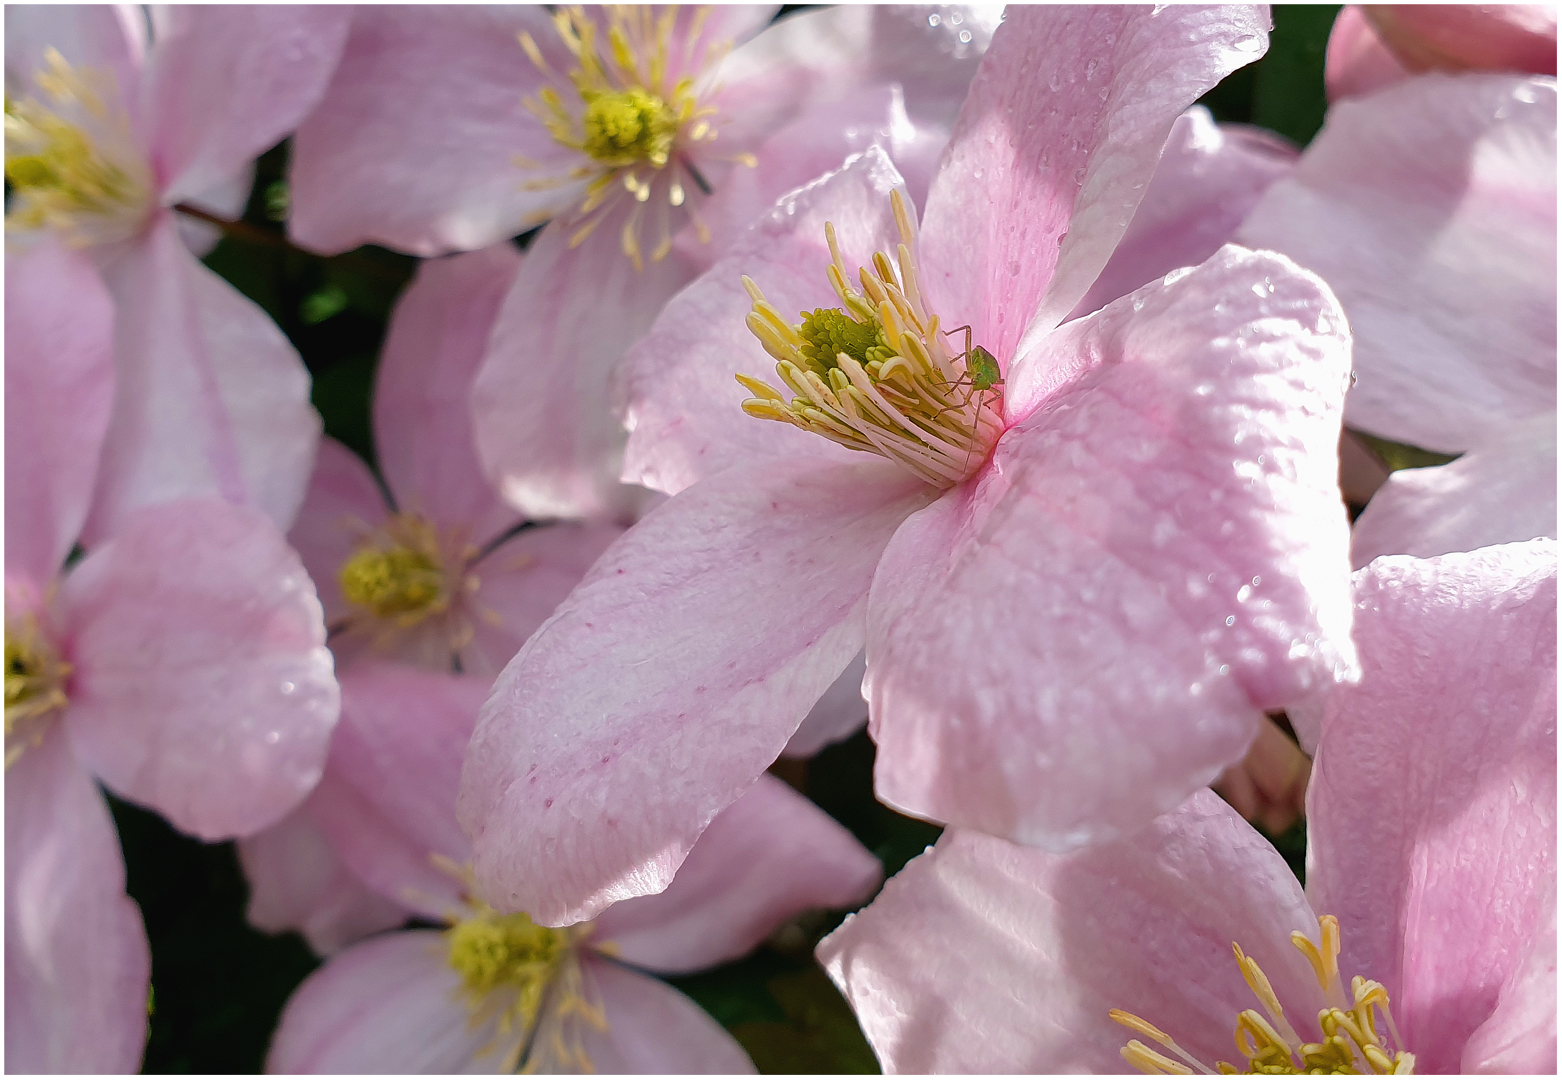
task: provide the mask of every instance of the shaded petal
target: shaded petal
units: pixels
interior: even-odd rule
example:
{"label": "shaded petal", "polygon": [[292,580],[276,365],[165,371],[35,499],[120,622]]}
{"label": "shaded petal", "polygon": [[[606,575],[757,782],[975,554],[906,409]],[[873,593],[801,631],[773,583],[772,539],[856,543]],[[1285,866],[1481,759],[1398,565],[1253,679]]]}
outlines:
{"label": "shaded petal", "polygon": [[1372,5],[1364,10],[1375,29],[1397,58],[1412,70],[1483,70],[1525,72],[1554,76],[1557,72],[1557,11],[1544,5],[1517,5]]}
{"label": "shaded petal", "polygon": [[629,494],[619,486],[624,435],[610,402],[609,378],[628,347],[649,329],[666,301],[693,276],[677,255],[648,263],[638,272],[620,249],[620,231],[627,207],[616,211],[580,245],[570,248],[570,229],[559,222],[546,227],[529,248],[501,309],[472,390],[472,409],[478,449],[489,476],[512,507],[533,518],[589,516],[620,509]]}
{"label": "shaded petal", "polygon": [[1545,536],[1555,538],[1557,532],[1556,413],[1545,413],[1517,422],[1447,465],[1396,471],[1376,494],[1353,526],[1352,564],[1360,568],[1383,554],[1408,554],[1425,557]]}
{"label": "shaded petal", "polygon": [[582,963],[599,994],[607,1023],[606,1032],[587,1031],[584,1044],[595,1071],[603,1073],[686,1074],[748,1074],[756,1071],[746,1052],[720,1024],[684,994],[655,978],[594,958],[583,958]]}
{"label": "shaded petal", "polygon": [[406,909],[372,892],[345,867],[304,808],[291,813],[274,826],[237,842],[236,849],[251,893],[245,914],[251,925],[269,933],[300,932],[318,955],[328,955],[363,937],[401,925],[409,917]]}
{"label": "shaded petal", "polygon": [[41,583],[53,579],[73,547],[87,514],[113,399],[113,305],[90,259],[45,235],[30,250],[11,255],[5,299],[5,334],[6,564]]}
{"label": "shaded petal", "polygon": [[177,827],[209,841],[254,832],[277,821],[304,798],[320,777],[340,705],[318,599],[300,561],[260,513],[210,500],[185,500],[128,514],[116,539],[91,552],[64,581],[62,591],[67,653],[73,666],[66,723],[80,757],[117,793],[164,814]]}
{"label": "shaded petal", "polygon": [[1492,1016],[1475,1032],[1466,1044],[1459,1071],[1464,1073],[1547,1074],[1557,1070],[1557,946],[1554,908],[1527,956],[1504,987]]}
{"label": "shaded petal", "polygon": [[1324,77],[1329,101],[1333,102],[1346,97],[1362,96],[1409,78],[1411,73],[1402,66],[1375,31],[1359,5],[1346,5],[1339,12],[1331,30],[1327,46]]}
{"label": "shaded petal", "polygon": [[1239,232],[1240,243],[1280,250],[1330,282],[1352,323],[1357,381],[1347,403],[1347,421],[1351,427],[1426,449],[1457,453],[1505,430],[1513,420],[1556,410],[1556,89],[1553,81],[1493,75],[1427,75],[1331,109],[1325,126],[1291,174],[1272,187]]}
{"label": "shaded petal", "polygon": [[168,205],[204,192],[237,174],[248,162],[292,132],[321,96],[346,42],[350,9],[341,6],[169,5],[153,9],[153,48],[144,92],[146,113],[153,128],[152,159]]}
{"label": "shaded petal", "polygon": [[616,903],[596,921],[593,941],[610,943],[612,957],[660,972],[687,972],[715,966],[749,953],[784,922],[810,910],[856,907],[869,897],[883,878],[882,865],[845,828],[781,780],[763,773],[743,796],[712,820],[665,891]]}
{"label": "shaded petal", "polygon": [[983,59],[927,202],[922,240],[923,283],[945,325],[972,324],[977,339],[1007,365],[1028,327],[1042,334],[1063,319],[1097,278],[1135,211],[1177,116],[1229,72],[1260,57],[1266,47],[1268,15],[1256,7],[1166,8],[1015,7]]}
{"label": "shaded petal", "polygon": [[310,975],[293,994],[284,1009],[267,1056],[266,1072],[285,1074],[310,1073],[473,1073],[498,1071],[503,1053],[480,1054],[494,1042],[493,1024],[472,1026],[459,975],[449,966],[443,933],[434,931],[405,931],[383,935],[347,949]]}
{"label": "shaded petal", "polygon": [[45,51],[53,47],[71,66],[108,72],[116,85],[120,104],[125,108],[135,126],[141,119],[139,111],[142,62],[146,44],[146,20],[142,11],[130,5],[27,4],[7,6],[4,14],[7,93],[41,96],[33,75],[46,69]]}
{"label": "shaded petal", "polygon": [[348,614],[349,606],[341,591],[340,572],[367,532],[390,516],[382,490],[366,464],[352,451],[332,438],[323,436],[305,497],[288,537],[317,587],[328,625]]}
{"label": "shaded petal", "polygon": [[1356,575],[1356,632],[1364,673],[1360,686],[1339,689],[1327,699],[1308,797],[1308,892],[1316,910],[1337,915],[1343,932],[1342,971],[1378,980],[1388,988],[1399,1028],[1424,1072],[1459,1071],[1464,1044],[1495,1009],[1502,987],[1526,961],[1532,940],[1555,911],[1555,893],[1536,884],[1556,880],[1556,542],[1542,540],[1420,560],[1401,556],[1381,558]]}
{"label": "shaded petal", "polygon": [[461,650],[463,671],[493,679],[574,588],[596,560],[624,531],[621,526],[608,524],[560,523],[527,529],[472,566],[481,584],[476,599],[479,610],[473,620],[474,639]]}
{"label": "shaded petal", "polygon": [[474,441],[470,391],[500,305],[522,261],[514,245],[503,243],[467,254],[422,263],[392,315],[375,380],[374,403],[375,442],[380,468],[400,510],[421,513],[440,523],[467,525],[473,542],[480,543],[514,522],[515,513],[502,505],[482,471]]}
{"label": "shaded petal", "polygon": [[1341,404],[1348,375],[1347,324],[1321,282],[1279,256],[1229,246],[1203,266],[1147,287],[1048,336],[1033,371],[1081,373],[1002,439],[984,472],[908,521],[888,546],[869,595],[867,682],[879,798],[909,812],[1056,849],[1118,835],[1173,807],[1243,754],[1263,713],[1319,695],[1340,678],[1354,677],[1347,559],[1348,529],[1336,479]]}
{"label": "shaded petal", "polygon": [[862,693],[862,684],[866,669],[866,654],[859,653],[814,705],[784,749],[783,757],[808,758],[824,747],[848,737],[864,725],[868,717],[868,707]]}
{"label": "shaded petal", "polygon": [[311,816],[355,875],[384,897],[439,919],[457,899],[462,883],[447,876],[429,857],[437,855],[459,866],[469,860],[469,846],[455,819],[455,798],[464,753],[477,713],[490,688],[490,679],[429,671],[371,660],[342,673],[342,717],[333,741],[325,778],[309,803]]}
{"label": "shaded petal", "polygon": [[[1124,1072],[1120,1050],[1134,1034],[1109,1019],[1108,1009],[1121,1008],[1155,1024],[1208,1065],[1233,1057],[1230,1033],[1240,1009],[1257,1007],[1231,954],[1233,940],[1258,961],[1283,1001],[1306,1003],[1320,998],[1309,967],[1287,938],[1294,928],[1316,938],[1318,928],[1296,879],[1269,843],[1207,791],[1132,838],[1067,856],[1057,856],[954,828],[889,882],[873,903],[820,943],[816,954],[851,1004],[885,1072],[1029,1073]],[[1291,1018],[1301,1029],[1306,1007]]]}
{"label": "shaded petal", "polygon": [[8,1072],[106,1073],[139,1071],[146,1036],[150,957],[139,908],[125,893],[125,870],[114,826],[101,793],[74,759],[64,731],[57,724],[5,771],[5,1061]]}
{"label": "shaded petal", "polygon": [[742,412],[740,403],[751,394],[733,378],[738,373],[773,379],[776,365],[744,323],[753,304],[740,280],[747,273],[784,315],[821,306],[840,306],[824,272],[831,261],[823,227],[832,222],[847,266],[870,265],[875,250],[893,251],[898,239],[888,195],[902,180],[880,147],[871,147],[836,171],[789,195],[736,242],[730,252],[666,305],[648,334],[625,356],[625,424],[629,431],[622,478],[672,495],[728,466],[805,455],[859,462],[862,455],[786,424],[760,421]]}
{"label": "shaded petal", "polygon": [[170,214],[163,214],[147,235],[103,266],[105,281],[116,302],[116,397],[98,477],[98,486],[84,541],[89,547],[111,536],[135,507],[196,495],[215,495],[264,511],[281,530],[289,527],[307,486],[322,423],[309,401],[310,378],[295,350],[265,312],[198,261],[182,243]]}
{"label": "shaded petal", "polygon": [[1148,188],[1127,229],[1098,278],[1070,314],[1070,318],[1086,314],[1177,268],[1201,264],[1228,241],[1268,187],[1291,169],[1299,153],[1291,144],[1258,127],[1216,124],[1206,107],[1196,106],[1177,118]]}
{"label": "shaded petal", "polygon": [[[541,7],[421,6],[356,6],[342,59],[321,101],[294,136],[289,178],[291,201],[289,236],[304,246],[331,254],[373,241],[423,256],[483,247],[522,231],[529,216],[549,214],[574,200],[570,190],[526,190],[528,177],[559,172],[580,161],[580,154],[554,142],[544,126],[520,103],[543,83],[516,38],[529,31],[559,72],[571,67],[546,12]],[[517,155],[553,166],[534,173],[515,164]]]}
{"label": "shaded petal", "polygon": [[859,649],[868,579],[891,532],[930,495],[912,475],[884,462],[844,465],[805,460],[731,468],[655,509],[605,553],[582,583],[505,669],[479,719],[463,772],[458,815],[473,842],[479,893],[497,908],[524,911],[553,926],[593,917],[614,901],[662,890],[713,816],[738,798],[780,752],[804,715]]}

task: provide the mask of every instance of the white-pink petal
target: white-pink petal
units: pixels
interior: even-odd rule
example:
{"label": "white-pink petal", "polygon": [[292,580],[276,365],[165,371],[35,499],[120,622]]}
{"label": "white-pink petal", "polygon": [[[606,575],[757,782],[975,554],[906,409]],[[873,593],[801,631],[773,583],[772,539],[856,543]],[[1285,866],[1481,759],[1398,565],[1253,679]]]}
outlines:
{"label": "white-pink petal", "polygon": [[678,990],[661,981],[606,960],[586,956],[581,963],[600,996],[607,1026],[601,1033],[580,1024],[593,1069],[600,1073],[673,1074],[746,1074],[756,1072],[746,1052],[716,1020]]}

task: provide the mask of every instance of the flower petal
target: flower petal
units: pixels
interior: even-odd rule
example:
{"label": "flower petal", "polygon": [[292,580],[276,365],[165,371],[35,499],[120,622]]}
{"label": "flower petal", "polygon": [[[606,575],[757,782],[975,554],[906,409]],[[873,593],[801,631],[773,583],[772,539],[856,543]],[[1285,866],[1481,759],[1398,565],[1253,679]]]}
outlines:
{"label": "flower petal", "polygon": [[304,808],[290,814],[274,826],[237,842],[236,849],[251,891],[246,916],[251,925],[272,934],[296,931],[302,934],[316,954],[327,956],[359,939],[400,925],[409,917],[406,909],[372,892],[345,867]]}
{"label": "flower petal", "polygon": [[317,587],[328,626],[347,614],[349,606],[341,591],[340,572],[366,532],[384,521],[389,513],[382,490],[367,466],[355,453],[332,438],[323,437],[305,498],[288,537]]}
{"label": "flower petal", "polygon": [[93,265],[84,254],[68,250],[54,238],[45,236],[31,250],[10,255],[10,281],[5,296],[5,332],[6,564],[40,583],[49,582],[61,569],[76,540],[87,515],[113,398],[113,305]]}
{"label": "flower petal", "polygon": [[1268,16],[1255,7],[1155,8],[1014,7],[983,60],[926,203],[921,259],[927,293],[947,326],[970,322],[978,342],[1009,364],[1029,326],[1042,334],[1064,318],[1097,278],[1132,217],[1177,116],[1230,71],[1258,59],[1266,47]]}
{"label": "flower petal", "polygon": [[846,738],[865,725],[868,717],[868,707],[862,693],[862,684],[866,669],[866,654],[860,652],[814,705],[786,746],[782,756],[796,758],[808,758],[826,746]]}
{"label": "flower petal", "polygon": [[840,305],[825,273],[831,259],[825,238],[825,223],[833,223],[847,266],[869,266],[875,250],[893,251],[898,240],[889,195],[902,181],[885,153],[876,146],[846,162],[840,169],[785,197],[767,216],[755,223],[721,260],[667,304],[648,334],[625,356],[626,425],[629,431],[622,478],[672,495],[729,465],[808,455],[858,462],[862,455],[785,424],[760,421],[742,412],[740,403],[751,394],[733,378],[738,373],[771,378],[776,366],[744,322],[753,305],[740,280],[748,274],[782,313]]}
{"label": "flower petal", "polygon": [[1516,5],[1372,5],[1366,12],[1377,32],[1402,63],[1413,70],[1496,70],[1557,75],[1557,11],[1544,5]]}
{"label": "flower petal", "polygon": [[250,833],[274,823],[300,802],[319,779],[340,704],[316,593],[296,556],[262,514],[213,500],[186,500],[141,510],[127,516],[117,538],[91,552],[62,583],[67,655],[73,667],[66,722],[78,754],[114,791],[165,814],[175,826],[208,840]]}
{"label": "flower petal", "polygon": [[323,98],[295,134],[289,177],[291,200],[289,235],[303,246],[331,254],[371,241],[424,256],[483,247],[523,231],[527,217],[569,204],[567,191],[526,189],[529,172],[515,163],[518,156],[566,169],[581,156],[557,143],[521,102],[541,86],[541,79],[516,37],[528,31],[560,72],[570,67],[546,12],[537,7],[383,6],[354,7],[346,48]]}
{"label": "flower petal", "polygon": [[1373,497],[1353,528],[1352,561],[1358,568],[1385,554],[1408,554],[1424,557],[1547,536],[1554,538],[1557,532],[1556,413],[1545,413],[1509,424],[1507,430],[1485,441],[1455,461],[1441,466],[1396,471]]}
{"label": "flower petal", "polygon": [[191,256],[169,215],[163,214],[146,236],[103,266],[104,279],[116,303],[116,397],[98,477],[98,488],[83,540],[90,547],[113,535],[134,507],[196,495],[216,495],[264,511],[281,530],[289,527],[307,486],[322,423],[309,401],[310,378],[295,350],[267,314]]}
{"label": "flower petal", "polygon": [[165,184],[163,198],[167,206],[201,193],[230,178],[254,158],[293,131],[322,95],[346,43],[350,8],[325,5],[170,5],[153,9],[153,48],[145,87],[146,111],[154,127],[153,166]]}
{"label": "flower petal", "polygon": [[1347,325],[1321,282],[1278,256],[1228,246],[1203,266],[1147,287],[1042,339],[1046,355],[1029,371],[1079,373],[1001,441],[983,473],[907,522],[886,549],[868,601],[867,684],[879,798],[909,812],[1056,849],[1124,834],[1177,804],[1243,754],[1263,713],[1315,696],[1354,672],[1346,552],[1349,534],[1336,480],[1339,417],[1348,373]]}
{"label": "flower petal", "polygon": [[1310,968],[1287,938],[1294,928],[1316,938],[1317,926],[1293,874],[1271,845],[1207,790],[1130,839],[1061,857],[968,831],[948,829],[930,851],[909,862],[869,906],[820,943],[816,953],[853,1008],[885,1072],[1027,1073],[1124,1072],[1120,1050],[1134,1034],[1109,1019],[1109,1009],[1127,1010],[1156,1025],[1209,1065],[1233,1057],[1230,1034],[1239,1011],[1256,1005],[1231,954],[1233,940],[1258,961],[1285,1003],[1318,999]]}
{"label": "flower petal", "polygon": [[1242,244],[1279,250],[1327,279],[1352,323],[1357,382],[1347,404],[1347,423],[1357,429],[1430,450],[1458,453],[1504,431],[1516,419],[1556,410],[1556,91],[1554,81],[1498,75],[1426,75],[1365,98],[1340,102],[1291,175],[1272,187],[1237,235]]}
{"label": "flower petal", "polygon": [[1070,318],[1086,314],[1177,268],[1201,264],[1229,241],[1239,225],[1269,186],[1291,169],[1299,153],[1290,144],[1260,128],[1216,124],[1206,107],[1195,106],[1177,118],[1151,181],[1125,233],[1096,281],[1070,314]]}
{"label": "flower petal", "polygon": [[375,444],[381,470],[400,510],[422,513],[443,524],[470,526],[472,542],[481,543],[514,522],[517,514],[500,503],[477,458],[470,401],[472,384],[500,306],[522,260],[514,246],[503,242],[475,252],[423,263],[392,314],[376,378],[374,397]]}
{"label": "flower petal", "polygon": [[654,510],[613,546],[501,675],[478,723],[463,773],[457,813],[473,842],[478,890],[492,905],[556,925],[593,917],[612,902],[664,889],[691,846],[717,812],[734,802],[775,758],[808,710],[861,647],[861,621],[869,577],[893,529],[928,498],[925,484],[882,461],[847,465],[804,459],[757,466],[734,466]]}
{"label": "flower petal", "polygon": [[92,781],[73,758],[65,732],[56,724],[7,769],[5,779],[5,1059],[8,1072],[108,1073],[138,1071],[146,1036],[150,956],[139,909],[125,893],[125,870],[113,823],[103,798]]}
{"label": "flower petal", "polygon": [[600,959],[584,958],[582,963],[599,992],[607,1024],[606,1032],[586,1031],[585,1048],[595,1071],[610,1074],[746,1074],[756,1072],[746,1052],[718,1022],[685,995],[659,980]]}
{"label": "flower petal", "polygon": [[1554,907],[1523,962],[1504,986],[1493,1014],[1474,1034],[1466,1044],[1459,1071],[1465,1073],[1545,1074],[1555,1071],[1557,1060],[1557,946]]}
{"label": "flower petal", "polygon": [[272,1040],[266,1063],[267,1073],[375,1073],[379,1074],[497,1072],[503,1053],[482,1053],[494,1040],[493,1024],[472,1025],[458,974],[448,965],[443,934],[435,931],[402,931],[373,938],[339,953],[307,978],[289,999]]}
{"label": "flower petal", "polygon": [[144,11],[127,5],[8,5],[4,13],[6,69],[6,90],[9,95],[40,94],[34,75],[47,70],[46,51],[55,48],[72,67],[107,72],[117,85],[119,104],[127,111],[134,127],[143,119],[140,115],[141,72],[147,36]]}
{"label": "flower petal", "polygon": [[1346,5],[1339,11],[1328,38],[1325,62],[1325,80],[1329,102],[1334,102],[1347,97],[1362,96],[1409,78],[1411,73],[1403,67],[1383,42],[1359,5]]}
{"label": "flower petal", "polygon": [[1494,1010],[1504,984],[1523,965],[1534,936],[1555,911],[1555,895],[1536,883],[1556,880],[1556,542],[1540,540],[1421,560],[1386,556],[1357,574],[1357,636],[1364,674],[1360,686],[1339,689],[1327,699],[1307,801],[1309,827],[1308,892],[1316,910],[1338,916],[1342,931],[1342,971],[1375,979],[1388,987],[1396,1020],[1422,1072],[1458,1071],[1465,1043]]}
{"label": "flower petal", "polygon": [[880,863],[846,829],[782,781],[764,773],[743,796],[712,819],[665,892],[632,898],[611,906],[596,922],[594,941],[611,943],[613,957],[654,971],[678,973],[703,969],[746,955],[788,919],[814,909],[857,907],[873,893],[884,876]]}

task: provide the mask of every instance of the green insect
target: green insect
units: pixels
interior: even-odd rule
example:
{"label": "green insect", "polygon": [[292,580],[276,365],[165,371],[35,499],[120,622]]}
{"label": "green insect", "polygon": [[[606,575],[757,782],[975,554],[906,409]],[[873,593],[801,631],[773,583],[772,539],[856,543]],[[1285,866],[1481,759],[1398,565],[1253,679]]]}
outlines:
{"label": "green insect", "polygon": [[[965,350],[955,358],[964,359],[965,375],[957,381],[948,385],[950,389],[962,386],[969,387],[969,392],[959,406],[963,409],[975,393],[985,393],[1003,385],[1004,381],[995,356],[984,347],[972,343],[973,331],[971,325],[967,325],[944,331],[945,335],[952,335],[965,331]],[[954,408],[950,407],[940,411],[939,415]]]}

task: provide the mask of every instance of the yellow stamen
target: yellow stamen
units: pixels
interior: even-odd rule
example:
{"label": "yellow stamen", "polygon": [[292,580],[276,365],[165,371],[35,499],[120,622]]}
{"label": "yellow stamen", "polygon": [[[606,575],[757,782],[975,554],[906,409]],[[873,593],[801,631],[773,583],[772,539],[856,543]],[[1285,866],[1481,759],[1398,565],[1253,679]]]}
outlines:
{"label": "yellow stamen", "polygon": [[474,633],[472,615],[482,615],[474,600],[481,583],[469,566],[479,553],[460,531],[442,534],[430,521],[416,514],[394,514],[376,529],[364,528],[356,549],[340,568],[338,579],[343,597],[354,609],[344,629],[371,636],[375,647],[384,651],[400,646],[410,631],[429,638],[429,662],[443,663],[467,645]]}
{"label": "yellow stamen", "polygon": [[9,769],[29,747],[37,744],[55,713],[68,703],[65,687],[72,667],[63,660],[36,616],[31,613],[13,617],[8,611],[5,623],[5,769]]}

